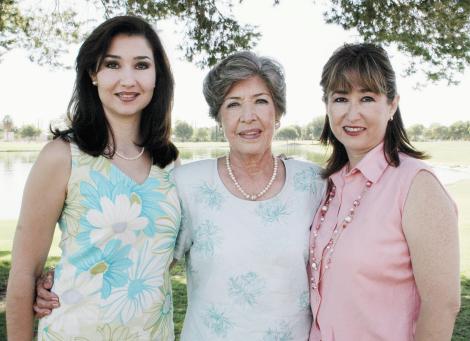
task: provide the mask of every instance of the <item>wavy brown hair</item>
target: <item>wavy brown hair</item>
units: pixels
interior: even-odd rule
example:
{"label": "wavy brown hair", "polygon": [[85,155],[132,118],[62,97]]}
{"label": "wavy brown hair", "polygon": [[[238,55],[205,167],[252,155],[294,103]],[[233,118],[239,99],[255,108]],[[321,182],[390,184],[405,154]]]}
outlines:
{"label": "wavy brown hair", "polygon": [[[373,92],[386,95],[389,102],[393,101],[397,93],[395,73],[385,50],[378,45],[367,43],[346,44],[335,51],[323,68],[322,76],[320,84],[323,91],[323,101],[326,103],[330,94],[338,90],[350,91],[353,86],[360,86]],[[424,159],[428,156],[413,147],[406,133],[399,108],[398,106],[392,120],[388,120],[384,140],[384,155],[389,165],[396,167],[400,165],[399,152],[418,159]],[[345,166],[349,161],[345,146],[333,135],[327,114],[320,138],[320,142],[325,145],[332,146],[332,153],[328,160],[323,176],[327,178]]]}

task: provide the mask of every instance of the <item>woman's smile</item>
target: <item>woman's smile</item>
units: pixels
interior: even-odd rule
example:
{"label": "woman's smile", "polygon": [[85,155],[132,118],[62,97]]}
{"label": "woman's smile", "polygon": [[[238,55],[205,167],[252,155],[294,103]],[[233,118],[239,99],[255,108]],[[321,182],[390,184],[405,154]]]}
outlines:
{"label": "woman's smile", "polygon": [[257,139],[261,136],[262,132],[262,130],[257,128],[253,128],[251,129],[246,129],[239,132],[238,131],[238,136],[242,138],[242,139],[253,140]]}
{"label": "woman's smile", "polygon": [[119,92],[115,94],[121,101],[126,102],[131,102],[135,100],[140,94],[136,92]]}
{"label": "woman's smile", "polygon": [[347,135],[352,136],[358,136],[367,129],[365,127],[353,126],[344,126],[343,129]]}

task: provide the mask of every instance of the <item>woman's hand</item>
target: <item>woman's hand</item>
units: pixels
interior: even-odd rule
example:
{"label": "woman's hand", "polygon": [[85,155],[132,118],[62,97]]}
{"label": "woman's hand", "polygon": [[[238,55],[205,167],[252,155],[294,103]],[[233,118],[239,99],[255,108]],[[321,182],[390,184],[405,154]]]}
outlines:
{"label": "woman's hand", "polygon": [[50,314],[52,310],[59,307],[60,305],[58,296],[54,293],[49,290],[53,287],[54,275],[54,270],[50,270],[37,279],[36,284],[36,298],[33,307],[35,314],[36,318],[40,319]]}

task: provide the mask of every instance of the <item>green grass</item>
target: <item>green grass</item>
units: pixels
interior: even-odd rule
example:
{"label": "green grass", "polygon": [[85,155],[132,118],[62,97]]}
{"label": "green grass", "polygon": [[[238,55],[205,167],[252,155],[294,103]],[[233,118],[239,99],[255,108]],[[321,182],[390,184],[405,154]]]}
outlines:
{"label": "green grass", "polygon": [[448,191],[456,202],[458,207],[459,215],[460,248],[461,264],[461,273],[470,279],[470,180],[463,180],[447,186]]}
{"label": "green grass", "polygon": [[[13,239],[16,227],[16,221],[12,220],[0,220],[0,252],[6,251],[10,251],[12,249]],[[60,236],[60,229],[56,226],[54,235],[53,240],[49,254],[49,257],[58,257],[62,254],[59,248]]]}
{"label": "green grass", "polygon": [[456,166],[458,165],[467,167],[470,166],[470,141],[442,141],[440,142],[417,142],[413,143],[417,148],[426,152],[432,157],[431,162],[439,165]]}

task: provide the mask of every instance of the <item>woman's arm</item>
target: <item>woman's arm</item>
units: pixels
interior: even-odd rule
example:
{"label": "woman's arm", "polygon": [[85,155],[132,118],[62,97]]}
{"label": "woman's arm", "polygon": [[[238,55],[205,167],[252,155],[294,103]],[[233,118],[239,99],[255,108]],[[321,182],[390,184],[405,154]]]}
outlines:
{"label": "woman's arm", "polygon": [[60,215],[66,196],[66,190],[71,168],[70,146],[59,139],[45,145],[31,171],[25,186],[20,215],[13,243],[11,270],[9,276],[6,305],[7,329],[9,340],[31,340],[33,336],[33,308],[35,280],[41,273],[49,251],[56,223]]}
{"label": "woman's arm", "polygon": [[410,252],[413,271],[421,301],[420,311],[416,329],[415,341],[440,341],[451,340],[455,319],[460,307],[459,247],[457,213],[451,200],[438,181],[432,174],[426,171],[420,171],[414,179],[405,203],[403,219],[403,228]]}

